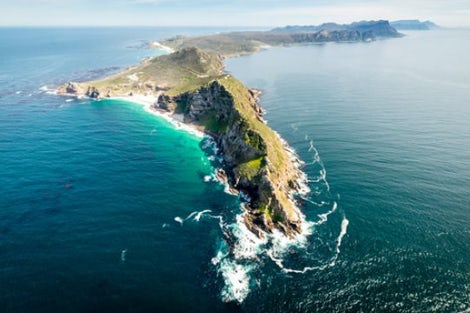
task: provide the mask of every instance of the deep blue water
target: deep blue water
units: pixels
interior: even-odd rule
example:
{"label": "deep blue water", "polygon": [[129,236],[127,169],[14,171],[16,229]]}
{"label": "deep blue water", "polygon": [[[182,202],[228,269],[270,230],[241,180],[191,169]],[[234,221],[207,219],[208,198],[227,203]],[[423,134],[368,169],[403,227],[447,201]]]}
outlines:
{"label": "deep blue water", "polygon": [[[470,31],[410,32],[406,38],[363,44],[329,44],[304,47],[274,48],[255,55],[228,60],[226,67],[246,84],[264,90],[261,99],[269,123],[295,148],[305,163],[312,191],[302,204],[307,219],[315,224],[304,245],[279,248],[276,242],[264,247],[282,260],[284,269],[306,270],[304,274],[284,272],[260,247],[240,242],[240,254],[256,257],[212,259],[224,251],[220,221],[242,241],[236,217],[240,212],[238,199],[225,193],[218,183],[204,181],[214,171],[202,147],[207,142],[145,112],[139,105],[115,101],[71,100],[46,93],[44,86],[53,86],[65,81],[95,78],[117,71],[160,52],[141,48],[142,40],[154,40],[178,34],[213,32],[209,29],[119,28],[100,29],[80,28],[59,29],[5,28],[0,29],[0,292],[0,312],[408,312],[464,312],[470,308],[470,73]],[[235,291],[244,293],[242,304],[225,304],[222,300]],[[211,210],[196,221],[190,213]]]}

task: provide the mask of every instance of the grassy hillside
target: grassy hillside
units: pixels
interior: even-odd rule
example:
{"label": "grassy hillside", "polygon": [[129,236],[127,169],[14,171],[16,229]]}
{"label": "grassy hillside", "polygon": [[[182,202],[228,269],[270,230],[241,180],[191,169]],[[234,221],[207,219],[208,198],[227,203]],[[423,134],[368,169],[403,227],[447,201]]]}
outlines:
{"label": "grassy hillside", "polygon": [[[156,94],[161,91],[174,95],[187,91],[195,90],[199,87],[220,76],[224,65],[221,59],[217,55],[204,52],[195,48],[190,47],[183,49],[171,54],[156,57],[146,60],[137,66],[120,73],[104,79],[76,84],[77,90],[77,94],[85,94],[89,86],[92,86],[98,90],[101,97],[129,95],[129,93],[138,94]],[[67,93],[65,85],[59,88],[60,93]]]}
{"label": "grassy hillside", "polygon": [[298,212],[288,196],[298,175],[298,171],[293,164],[280,138],[260,117],[254,93],[231,75],[222,72],[223,62],[219,56],[189,46],[171,54],[150,59],[138,66],[102,80],[82,83],[70,83],[61,87],[59,91],[78,94],[89,94],[91,90],[94,97],[119,96],[132,94],[148,94],[159,95],[157,103],[160,109],[173,113],[182,113],[186,121],[198,125],[216,137],[222,148],[230,180],[235,188],[247,192],[253,200],[250,204],[250,212],[245,219],[255,233],[260,229],[269,230],[276,225],[286,233],[292,234],[297,229],[292,225],[298,222]]}
{"label": "grassy hillside", "polygon": [[348,24],[343,24],[327,23],[316,26],[291,26],[280,28],[276,28],[269,31],[253,31],[235,32],[189,37],[179,36],[165,40],[162,44],[177,50],[189,47],[196,47],[203,50],[226,57],[230,57],[245,54],[249,54],[259,50],[264,46],[276,46],[298,44],[307,44],[329,42],[353,42],[374,40],[377,38],[392,38],[401,36],[390,24],[388,21],[382,20],[377,21],[365,21]]}

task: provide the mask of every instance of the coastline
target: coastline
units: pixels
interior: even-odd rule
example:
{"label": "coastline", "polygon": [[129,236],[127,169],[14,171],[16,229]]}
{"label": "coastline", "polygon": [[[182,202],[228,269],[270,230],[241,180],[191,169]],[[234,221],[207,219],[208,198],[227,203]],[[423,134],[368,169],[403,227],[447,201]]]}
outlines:
{"label": "coastline", "polygon": [[[123,96],[104,98],[108,100],[118,100],[142,106],[146,112],[157,117],[165,120],[171,124],[176,129],[181,130],[198,138],[210,137],[210,138],[214,139],[212,135],[202,130],[196,125],[189,123],[184,123],[182,115],[172,114],[163,110],[159,110],[154,107],[154,105],[158,99],[158,95],[153,96],[145,95],[134,95],[132,96]],[[280,134],[275,131],[274,132],[281,142],[284,149],[287,153],[291,161],[299,175],[296,183],[298,187],[297,189],[292,189],[289,193],[289,199],[295,207],[300,219],[302,226],[306,223],[305,217],[300,208],[296,203],[295,198],[297,196],[303,196],[307,194],[311,191],[308,185],[308,177],[301,169],[305,163],[302,161],[297,153]],[[222,184],[226,186],[226,192],[233,195],[238,195],[232,191],[235,188],[227,182],[216,178],[214,174],[214,178]],[[306,235],[306,228],[302,227],[302,232],[299,233],[294,237]],[[263,122],[267,124],[267,121],[263,119]],[[215,168],[215,172],[220,169]],[[261,92],[257,91],[259,96]],[[242,213],[247,215],[247,212]],[[261,106],[260,109],[264,110]]]}
{"label": "coastline", "polygon": [[[311,191],[308,185],[308,178],[301,168],[305,164],[297,153],[280,134],[274,131],[275,134],[280,141],[290,160],[298,174],[297,178],[295,182],[297,188],[291,188],[288,194],[288,199],[292,204],[299,219],[301,231],[289,236],[274,229],[273,233],[268,233],[262,230],[261,237],[279,237],[275,234],[283,235],[287,241],[293,244],[304,240],[311,232],[311,228],[304,215],[301,209],[296,202],[296,196],[304,196]],[[154,105],[158,98],[158,96],[133,95],[133,96],[112,97],[107,99],[114,100],[119,100],[143,106],[144,110],[148,113],[167,121],[175,127],[175,129],[182,130],[198,138],[209,137],[215,142],[213,135],[207,132],[202,130],[196,125],[183,122],[183,116],[174,114],[161,110],[156,109]],[[222,168],[214,168],[213,178],[220,183],[225,186],[224,191],[229,194],[236,196],[239,195],[239,191],[226,180],[217,177],[217,173]],[[243,195],[240,195],[242,207],[249,202]],[[244,209],[244,211],[241,215],[242,217],[250,215],[249,210]],[[257,90],[257,97],[261,92]],[[263,123],[267,124],[267,121],[263,119]],[[216,146],[215,150],[221,150]],[[264,110],[261,106],[260,109]]]}
{"label": "coastline", "polygon": [[157,117],[165,120],[174,126],[175,129],[182,130],[198,138],[202,138],[209,135],[207,134],[194,125],[183,122],[182,118],[177,115],[161,110],[156,109],[154,105],[158,99],[158,95],[154,96],[142,95],[137,95],[130,96],[121,96],[105,98],[103,99],[112,100],[118,100],[127,102],[142,106],[146,112],[153,115]]}
{"label": "coastline", "polygon": [[[313,232],[314,222],[308,221],[301,209],[301,199],[310,192],[307,175],[301,170],[305,164],[294,149],[275,131],[269,127],[262,116],[265,111],[260,104],[261,91],[248,88],[224,71],[224,63],[195,48],[189,48],[170,55],[142,61],[141,66],[135,67],[102,81],[82,83],[60,88],[56,94],[77,97],[86,97],[91,100],[117,100],[142,106],[146,112],[169,122],[175,129],[184,131],[198,138],[209,137],[215,144],[215,156],[223,160],[222,166],[214,166],[214,173],[205,182],[212,180],[224,185],[224,191],[238,197],[240,202],[239,212],[235,213],[235,221],[225,219],[221,216],[208,216],[219,221],[225,247],[217,253],[218,257],[212,263],[223,277],[225,285],[222,291],[224,301],[242,303],[249,293],[252,269],[257,267],[257,263],[262,255],[268,257],[285,272],[295,272],[285,268],[280,260],[293,247],[303,249],[308,243],[308,238]],[[208,110],[219,112],[223,115],[214,115],[218,123],[227,123],[230,115],[230,128],[222,133],[210,127],[199,119],[201,113]],[[264,163],[254,174],[241,173],[241,167],[261,158]],[[181,88],[180,82],[184,75],[192,75],[195,84]],[[163,82],[168,77],[180,80],[174,85]],[[173,75],[160,76],[163,69],[169,69]],[[177,109],[178,101],[183,101],[185,110]],[[122,85],[116,87],[116,78],[123,78]],[[217,177],[220,170],[224,175]]]}
{"label": "coastline", "polygon": [[[273,224],[270,214],[260,220],[260,212],[256,206],[252,208],[253,201],[241,201],[245,209],[244,220],[250,230],[260,238],[273,233],[276,227],[288,238],[293,239],[305,232],[305,217],[298,205],[296,195],[302,196],[309,192],[307,177],[301,169],[303,163],[293,148],[276,132],[267,126],[273,136],[270,140],[279,141],[279,147],[285,155],[285,166],[290,169],[290,182],[279,185],[279,181],[275,184],[269,185],[275,193],[274,197],[282,197],[284,204],[277,202],[273,207],[283,216],[284,222]],[[58,89],[56,94],[66,96],[81,98],[86,97],[94,101],[109,100],[117,100],[139,105],[148,113],[163,119],[170,123],[176,129],[182,130],[198,138],[208,136],[215,140],[220,136],[193,120],[188,120],[184,114],[178,114],[173,111],[156,108],[155,104],[164,96],[163,90],[152,94],[133,93],[128,95],[108,96],[104,97],[100,96],[96,97],[79,94],[68,93],[62,89]],[[250,109],[255,116],[256,120],[266,125],[267,121],[262,118],[264,110],[259,104],[260,91],[247,89],[251,95],[253,103]],[[242,191],[245,187],[241,186],[231,172],[224,173],[228,185],[225,190],[232,190]],[[280,179],[278,175],[273,168],[264,174],[268,181]],[[218,156],[225,160],[225,153]]]}

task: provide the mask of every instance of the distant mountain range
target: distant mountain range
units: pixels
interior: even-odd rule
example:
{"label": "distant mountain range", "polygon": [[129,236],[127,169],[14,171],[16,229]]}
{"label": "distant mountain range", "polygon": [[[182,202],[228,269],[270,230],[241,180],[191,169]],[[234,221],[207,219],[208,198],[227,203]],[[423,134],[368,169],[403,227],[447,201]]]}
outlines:
{"label": "distant mountain range", "polygon": [[380,20],[378,21],[362,21],[349,24],[325,23],[318,25],[308,25],[304,26],[294,25],[276,28],[271,31],[275,32],[298,33],[307,33],[316,32],[324,30],[330,31],[357,31],[361,33],[366,33],[368,32],[373,33],[377,37],[399,37],[397,30],[430,30],[440,27],[431,21],[407,20],[400,20],[391,22],[384,20]]}
{"label": "distant mountain range", "polygon": [[377,37],[399,37],[400,35],[395,28],[391,26],[389,22],[385,20],[380,20],[378,21],[364,21],[356,22],[349,24],[326,23],[316,26],[312,25],[304,26],[288,26],[280,28],[276,28],[271,31],[278,32],[301,33],[310,33],[325,30],[332,32],[335,31],[337,32],[342,31],[350,31],[362,33],[370,33]]}
{"label": "distant mountain range", "polygon": [[394,21],[390,22],[391,26],[398,30],[429,30],[439,28],[439,26],[434,23],[430,21],[408,20],[397,20],[399,21]]}

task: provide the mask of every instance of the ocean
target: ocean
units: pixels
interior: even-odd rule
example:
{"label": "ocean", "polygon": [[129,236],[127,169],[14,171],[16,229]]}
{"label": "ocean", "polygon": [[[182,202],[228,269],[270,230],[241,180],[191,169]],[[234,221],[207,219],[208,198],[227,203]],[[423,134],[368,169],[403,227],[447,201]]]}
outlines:
{"label": "ocean", "polygon": [[[240,201],[212,178],[217,161],[210,139],[190,134],[151,114],[138,104],[115,100],[94,101],[55,96],[54,86],[72,80],[88,80],[110,75],[162,51],[147,49],[143,43],[182,34],[212,33],[222,29],[200,28],[0,28],[0,299],[0,312],[425,312],[470,312],[470,61],[466,53],[470,48],[470,30],[442,30],[406,33],[406,37],[369,43],[327,44],[296,47],[271,48],[257,54],[226,60],[228,70],[248,86],[262,90],[261,102],[270,126],[286,139],[303,161],[311,192],[299,201],[310,231],[303,239],[292,243],[275,236],[265,243],[251,237],[240,221]],[[235,254],[228,254],[223,235],[229,233],[235,243]]]}

